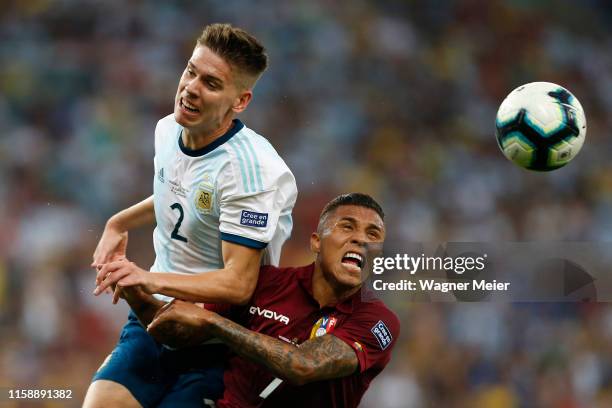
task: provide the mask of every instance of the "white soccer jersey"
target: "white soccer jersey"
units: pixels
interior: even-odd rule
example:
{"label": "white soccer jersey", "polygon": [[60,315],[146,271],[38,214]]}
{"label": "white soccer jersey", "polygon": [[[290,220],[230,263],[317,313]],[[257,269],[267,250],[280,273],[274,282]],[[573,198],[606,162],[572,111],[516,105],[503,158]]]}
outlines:
{"label": "white soccer jersey", "polygon": [[265,248],[263,263],[278,265],[282,243],[290,236],[292,228],[291,212],[297,196],[297,188],[293,174],[269,142],[236,119],[228,132],[207,146],[198,150],[189,150],[182,144],[182,128],[171,114],[158,122],[155,132],[155,153],[154,202],[157,225],[153,234],[156,258],[151,270],[158,272],[197,273],[223,268],[221,244],[223,240],[255,248]]}

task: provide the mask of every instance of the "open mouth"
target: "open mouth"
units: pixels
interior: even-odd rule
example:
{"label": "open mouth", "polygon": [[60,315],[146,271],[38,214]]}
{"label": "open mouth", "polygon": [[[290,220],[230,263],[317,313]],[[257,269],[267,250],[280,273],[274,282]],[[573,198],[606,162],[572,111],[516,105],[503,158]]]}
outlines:
{"label": "open mouth", "polygon": [[341,261],[342,265],[348,266],[352,268],[357,268],[360,272],[365,262],[365,260],[363,256],[355,252],[350,252],[349,250],[343,257]]}
{"label": "open mouth", "polygon": [[183,98],[181,98],[180,101],[180,106],[189,112],[194,113],[199,113],[199,109],[188,101]]}

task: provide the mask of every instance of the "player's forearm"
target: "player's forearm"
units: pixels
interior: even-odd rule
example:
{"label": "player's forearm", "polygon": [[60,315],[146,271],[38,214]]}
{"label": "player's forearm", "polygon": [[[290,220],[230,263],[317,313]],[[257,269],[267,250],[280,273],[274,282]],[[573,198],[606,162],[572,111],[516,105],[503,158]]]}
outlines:
{"label": "player's forearm", "polygon": [[214,320],[209,329],[209,333],[218,338],[231,348],[235,352],[243,357],[247,358],[267,367],[277,376],[284,378],[295,384],[303,384],[306,377],[304,367],[309,363],[299,354],[299,349],[295,346],[262,334],[251,331],[228,319],[218,316]]}
{"label": "player's forearm", "polygon": [[146,327],[153,319],[158,310],[166,303],[159,300],[150,295],[146,299],[140,298],[132,298],[128,296],[124,297],[126,301],[129,305],[133,312],[135,313],[142,325]]}
{"label": "player's forearm", "polygon": [[185,275],[173,273],[155,273],[151,275],[153,282],[154,293],[157,293],[172,297],[194,302],[240,304],[245,304],[250,298],[255,286],[251,279],[246,277],[240,279],[235,271],[231,271],[227,269],[213,271],[192,275]]}
{"label": "player's forearm", "polygon": [[266,335],[249,330],[223,317],[216,315],[209,327],[209,333],[218,338],[238,354],[265,366],[276,375],[298,385],[302,385],[314,381],[340,377],[348,375],[355,371],[357,364],[356,357],[353,351],[339,339],[329,336],[312,341],[307,341],[300,348]]}
{"label": "player's forearm", "polygon": [[146,199],[132,206],[121,211],[114,215],[108,220],[107,225],[120,231],[128,231],[142,226],[155,224],[155,214],[154,209],[153,196],[151,196]]}
{"label": "player's forearm", "polygon": [[153,293],[158,293],[185,300],[196,302],[238,304],[244,304],[249,301],[256,287],[261,262],[262,250],[248,248],[235,244],[223,242],[224,268],[217,270],[191,275],[182,275],[171,273],[162,273],[149,275],[153,282]]}

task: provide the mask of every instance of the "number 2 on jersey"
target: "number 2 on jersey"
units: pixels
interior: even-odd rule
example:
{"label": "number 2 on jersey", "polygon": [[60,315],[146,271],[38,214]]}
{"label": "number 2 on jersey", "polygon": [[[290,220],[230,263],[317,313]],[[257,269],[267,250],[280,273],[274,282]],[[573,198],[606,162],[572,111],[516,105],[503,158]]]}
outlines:
{"label": "number 2 on jersey", "polygon": [[173,210],[178,210],[179,212],[179,217],[171,234],[171,238],[174,239],[184,242],[188,242],[187,238],[179,234],[179,229],[183,221],[184,217],[184,212],[183,208],[180,203],[174,203],[169,207]]}

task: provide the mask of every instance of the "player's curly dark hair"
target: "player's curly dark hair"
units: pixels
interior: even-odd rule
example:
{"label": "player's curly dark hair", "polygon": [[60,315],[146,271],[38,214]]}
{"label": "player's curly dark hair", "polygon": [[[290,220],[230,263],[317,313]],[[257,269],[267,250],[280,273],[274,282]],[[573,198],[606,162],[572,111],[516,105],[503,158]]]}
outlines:
{"label": "player's curly dark hair", "polygon": [[265,70],[268,64],[268,59],[265,48],[255,37],[243,30],[228,24],[215,23],[206,26],[197,41],[198,46],[205,46],[224,59],[232,66],[252,78],[253,84]]}
{"label": "player's curly dark hair", "polygon": [[327,203],[323,209],[319,218],[319,225],[318,230],[324,224],[329,214],[339,207],[346,205],[353,205],[368,208],[374,210],[384,222],[384,212],[382,208],[374,198],[367,194],[354,192],[352,193],[342,194]]}

